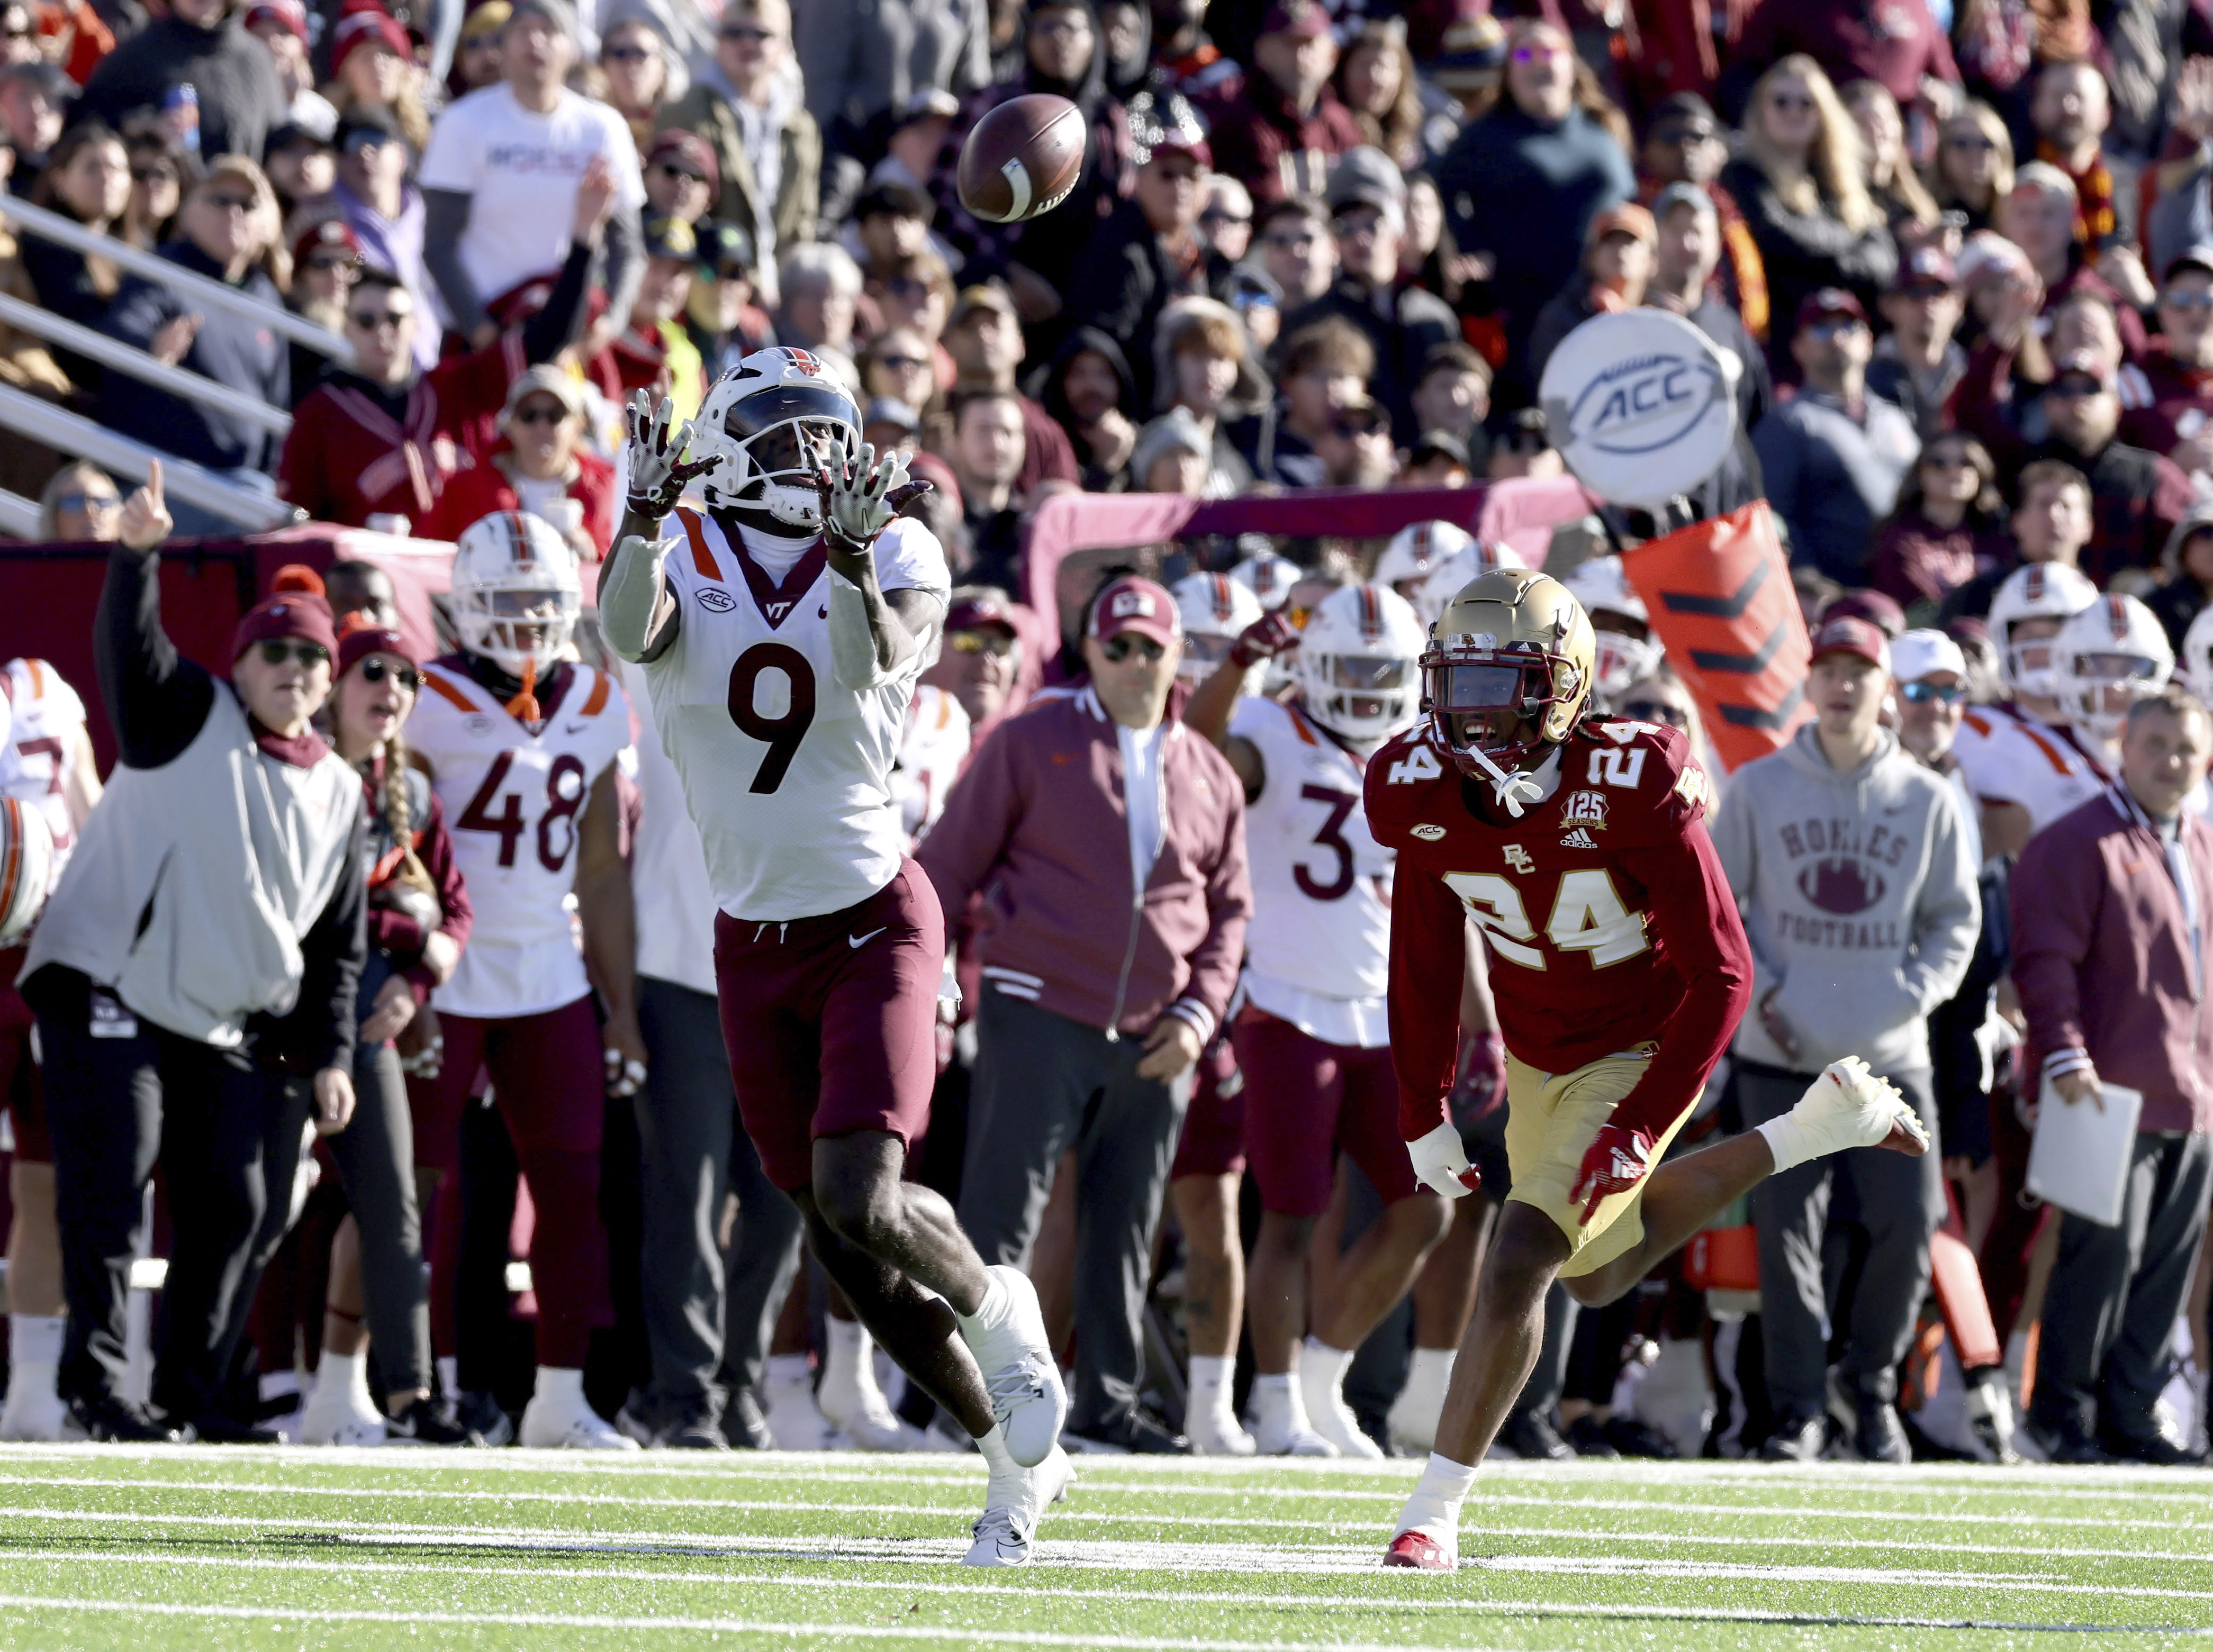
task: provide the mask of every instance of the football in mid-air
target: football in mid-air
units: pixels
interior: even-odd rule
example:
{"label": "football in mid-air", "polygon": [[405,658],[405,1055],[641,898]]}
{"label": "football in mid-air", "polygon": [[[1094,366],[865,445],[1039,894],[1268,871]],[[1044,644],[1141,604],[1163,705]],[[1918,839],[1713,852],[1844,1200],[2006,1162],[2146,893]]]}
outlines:
{"label": "football in mid-air", "polygon": [[1085,154],[1087,137],[1085,118],[1076,104],[1055,94],[1034,94],[1015,97],[991,109],[972,129],[963,144],[956,176],[960,202],[978,217],[995,223],[1012,223],[1035,218],[1061,204],[1078,181]]}

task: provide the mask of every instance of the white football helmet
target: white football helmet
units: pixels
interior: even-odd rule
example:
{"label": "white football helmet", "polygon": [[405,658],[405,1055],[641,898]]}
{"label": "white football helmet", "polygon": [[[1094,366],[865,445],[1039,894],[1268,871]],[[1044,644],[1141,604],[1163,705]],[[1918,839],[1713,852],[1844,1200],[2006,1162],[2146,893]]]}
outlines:
{"label": "white football helmet", "polygon": [[50,829],[38,805],[11,797],[0,797],[0,948],[14,947],[25,940],[43,908],[52,881],[54,855]]}
{"label": "white football helmet", "polygon": [[1379,556],[1371,576],[1375,584],[1387,586],[1411,601],[1414,594],[1410,587],[1427,578],[1437,566],[1476,545],[1475,538],[1456,525],[1439,519],[1415,523],[1394,533]]}
{"label": "white football helmet", "polygon": [[818,465],[829,464],[831,450],[857,451],[861,440],[858,411],[845,388],[819,358],[802,349],[776,346],[745,356],[710,387],[692,424],[692,456],[715,462],[699,482],[709,507],[763,534],[802,542],[813,539],[823,528],[822,499],[814,482]]}
{"label": "white football helmet", "polygon": [[1425,635],[1442,616],[1446,607],[1462,587],[1483,574],[1501,568],[1526,568],[1527,564],[1518,553],[1503,541],[1483,542],[1471,539],[1466,546],[1433,565],[1430,572],[1416,588],[1411,599]]}
{"label": "white football helmet", "polygon": [[2128,595],[2102,594],[2069,620],[2051,641],[2051,662],[2059,698],[2071,723],[2106,744],[2118,740],[2131,705],[2163,686],[2172,674],[2175,658],[2161,624],[2145,604]]}
{"label": "white football helmet", "polygon": [[1411,604],[1381,582],[1338,587],[1312,610],[1289,664],[1306,713],[1326,729],[1356,744],[1379,744],[1412,724],[1417,714],[1424,633]]}
{"label": "white football helmet", "polygon": [[451,577],[453,616],[465,648],[520,678],[528,667],[542,676],[567,654],[582,607],[581,583],[576,555],[560,532],[539,516],[512,510],[486,515],[464,531],[456,544]]}
{"label": "white football helmet", "polygon": [[2186,633],[2179,664],[2185,679],[2191,689],[2202,698],[2213,691],[2213,605],[2200,610]]}
{"label": "white football helmet", "polygon": [[1205,680],[1228,655],[1231,646],[1247,627],[1264,616],[1260,603],[1249,589],[1224,574],[1196,572],[1178,581],[1171,592],[1181,616],[1185,642],[1176,671],[1179,677],[1192,686]]}
{"label": "white football helmet", "polygon": [[1298,565],[1284,558],[1267,553],[1247,557],[1231,568],[1229,577],[1253,592],[1263,611],[1271,612],[1283,605],[1303,572]]}
{"label": "white football helmet", "polygon": [[1611,614],[1632,621],[1641,629],[1649,625],[1649,610],[1626,578],[1622,558],[1616,555],[1588,558],[1568,574],[1563,582],[1592,618],[1596,635],[1595,692],[1601,700],[1610,701],[1657,668],[1664,652],[1658,641],[1607,628],[1600,616]]}
{"label": "white football helmet", "polygon": [[1993,597],[1987,617],[1988,634],[1998,652],[2002,679],[2009,695],[2056,699],[2060,692],[2055,671],[2052,640],[2042,639],[2015,645],[2010,632],[2018,621],[2034,618],[2070,619],[2096,601],[2096,586],[2076,569],[2061,563],[2032,563],[2017,569],[2001,584]]}

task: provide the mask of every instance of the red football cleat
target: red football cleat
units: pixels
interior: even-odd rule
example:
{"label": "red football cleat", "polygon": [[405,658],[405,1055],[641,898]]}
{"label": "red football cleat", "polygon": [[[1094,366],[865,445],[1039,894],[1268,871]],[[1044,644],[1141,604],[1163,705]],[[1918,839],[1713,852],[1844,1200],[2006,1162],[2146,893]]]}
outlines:
{"label": "red football cleat", "polygon": [[1386,1568],[1408,1568],[1444,1571],[1457,1570],[1457,1557],[1452,1551],[1422,1532],[1410,1530],[1398,1534],[1392,1540],[1382,1563]]}

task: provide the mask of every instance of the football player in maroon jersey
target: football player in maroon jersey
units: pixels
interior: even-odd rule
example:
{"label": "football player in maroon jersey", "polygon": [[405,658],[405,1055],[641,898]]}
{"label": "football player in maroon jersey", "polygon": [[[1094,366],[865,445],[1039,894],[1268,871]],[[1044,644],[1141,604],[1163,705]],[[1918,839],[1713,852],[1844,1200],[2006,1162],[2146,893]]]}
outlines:
{"label": "football player in maroon jersey", "polygon": [[1579,1302],[1597,1305],[1619,1297],[1726,1206],[1776,1169],[1849,1146],[1881,1145],[1918,1155],[1928,1140],[1910,1106],[1855,1059],[1832,1064],[1789,1114],[1655,1169],[1725,1048],[1750,996],[1753,960],[1734,901],[1704,822],[1712,788],[1680,732],[1648,723],[1587,716],[1595,662],[1589,618],[1559,581],[1525,569],[1499,569],[1470,582],[1444,610],[1422,660],[1426,718],[1379,750],[1366,771],[1366,811],[1377,842],[1397,851],[1388,1004],[1405,1136],[1419,1179],[1450,1198],[1477,1185],[1443,1103],[1454,1078],[1467,919],[1482,929],[1509,1064],[1508,1151],[1514,1174],[1423,1480],[1400,1517],[1386,1564],[1454,1570],[1460,1503],[1537,1357],[1545,1293],[1557,1277]]}

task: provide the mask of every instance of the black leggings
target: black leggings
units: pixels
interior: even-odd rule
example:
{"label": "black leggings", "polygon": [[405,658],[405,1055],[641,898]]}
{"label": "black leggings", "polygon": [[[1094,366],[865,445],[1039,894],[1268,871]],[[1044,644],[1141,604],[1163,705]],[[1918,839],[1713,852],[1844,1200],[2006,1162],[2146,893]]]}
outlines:
{"label": "black leggings", "polygon": [[397,1052],[388,1044],[357,1047],[354,1066],[356,1110],[347,1129],[328,1141],[359,1233],[365,1318],[378,1370],[387,1388],[404,1392],[431,1387],[431,1354],[419,1202],[415,1181],[412,1116]]}

